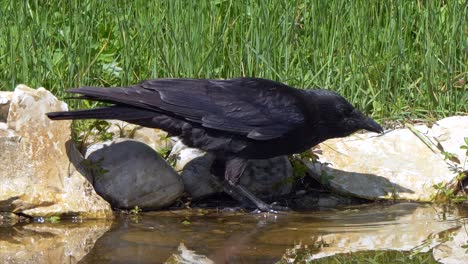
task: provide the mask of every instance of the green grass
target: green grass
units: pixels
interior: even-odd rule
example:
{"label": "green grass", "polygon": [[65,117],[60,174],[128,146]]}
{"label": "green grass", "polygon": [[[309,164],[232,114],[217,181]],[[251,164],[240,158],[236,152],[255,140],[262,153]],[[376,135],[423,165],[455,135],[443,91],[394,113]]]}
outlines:
{"label": "green grass", "polygon": [[[435,118],[468,112],[468,97],[466,81],[468,77],[467,2],[462,0],[433,1],[306,1],[276,0],[248,1],[234,0],[190,1],[101,1],[97,0],[29,1],[7,1],[0,1],[0,90],[11,90],[21,82],[33,87],[43,86],[63,98],[65,88],[86,85],[116,86],[132,84],[148,78],[168,77],[221,78],[253,76],[278,80],[297,87],[323,87],[340,92],[359,108],[379,119]],[[72,108],[84,106],[72,103]]]}

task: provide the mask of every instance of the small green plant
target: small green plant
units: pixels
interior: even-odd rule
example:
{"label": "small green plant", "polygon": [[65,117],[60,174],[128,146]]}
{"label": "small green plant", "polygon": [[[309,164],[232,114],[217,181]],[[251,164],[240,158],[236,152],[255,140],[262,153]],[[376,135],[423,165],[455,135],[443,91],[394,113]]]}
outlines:
{"label": "small green plant", "polygon": [[[456,191],[452,189],[451,189],[449,185],[442,183],[440,183],[438,184],[433,185],[433,188],[438,191],[437,192],[434,198],[432,199],[437,202],[454,203],[459,203],[463,202],[468,201],[468,196],[466,195],[457,195]],[[464,175],[463,178],[465,177]]]}
{"label": "small green plant", "polygon": [[[462,185],[463,180],[468,176],[468,171],[463,171],[467,161],[466,158],[462,164],[455,154],[442,150],[441,151],[442,155],[444,155],[444,160],[449,160],[453,162],[458,165],[453,166],[454,171],[458,174],[454,181],[450,183],[439,183],[432,186],[438,192],[434,195],[433,200],[438,202],[457,203],[468,201],[468,197],[464,191],[464,187]],[[464,137],[464,145],[460,146],[460,149],[466,150],[466,154],[468,157],[468,137]]]}
{"label": "small green plant", "polygon": [[139,215],[142,210],[139,206],[136,206],[132,209],[131,209],[129,213],[132,215]]}
{"label": "small green plant", "polygon": [[171,146],[167,145],[159,149],[158,150],[157,152],[164,158],[167,159],[172,149]]}
{"label": "small green plant", "polygon": [[465,253],[468,254],[468,240],[467,240],[465,245],[462,245],[461,248],[465,249]]}
{"label": "small green plant", "polygon": [[468,157],[468,137],[464,137],[464,141],[465,145],[460,146],[460,149],[464,149],[466,150],[466,154]]}
{"label": "small green plant", "polygon": [[44,220],[47,222],[53,223],[56,223],[60,221],[60,216],[51,216],[47,218]]}
{"label": "small green plant", "polygon": [[443,183],[439,183],[434,185],[433,186],[433,187],[437,192],[435,199],[436,201],[445,202],[450,202],[457,196],[453,193],[455,192],[449,188],[448,188],[447,184]]}
{"label": "small green plant", "polygon": [[86,146],[90,144],[89,139],[91,138],[95,141],[104,141],[109,140],[113,138],[113,134],[107,131],[111,125],[110,123],[104,120],[77,120],[73,122],[72,128],[73,134],[73,138],[80,152],[83,152]]}
{"label": "small green plant", "polygon": [[459,161],[455,154],[445,151],[441,151],[441,153],[444,157],[444,160],[448,160],[456,162],[460,162]]}
{"label": "small green plant", "polygon": [[468,155],[468,137],[464,137],[464,145],[460,146],[460,149],[462,149],[466,150],[465,155],[467,158],[465,158],[464,165],[465,165],[467,161]]}
{"label": "small green plant", "polygon": [[307,151],[289,156],[289,160],[293,169],[293,177],[288,178],[287,181],[290,182],[294,183],[299,181],[305,177],[307,173],[308,169],[308,167],[304,164],[304,160],[305,161],[315,162],[318,158],[318,156],[310,150],[307,150]]}

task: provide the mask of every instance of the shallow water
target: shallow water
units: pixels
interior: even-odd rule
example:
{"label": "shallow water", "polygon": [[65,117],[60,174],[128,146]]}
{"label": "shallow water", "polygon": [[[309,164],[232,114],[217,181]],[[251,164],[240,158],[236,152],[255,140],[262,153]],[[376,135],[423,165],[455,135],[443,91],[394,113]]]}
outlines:
{"label": "shallow water", "polygon": [[[8,227],[0,227],[0,263],[7,263],[109,263],[162,263],[171,258],[198,259],[197,262],[234,263],[274,263],[280,260],[284,254],[298,245],[306,246],[312,250],[309,259],[318,258],[335,254],[371,250],[428,251],[434,247],[434,251],[454,235],[467,230],[468,209],[461,207],[440,207],[429,205],[402,203],[401,204],[364,206],[336,211],[320,212],[291,212],[275,215],[268,214],[226,213],[215,210],[187,210],[141,213],[137,216],[119,215],[113,220],[61,220],[57,223],[37,223],[18,224]],[[179,245],[189,250],[178,251]]]}

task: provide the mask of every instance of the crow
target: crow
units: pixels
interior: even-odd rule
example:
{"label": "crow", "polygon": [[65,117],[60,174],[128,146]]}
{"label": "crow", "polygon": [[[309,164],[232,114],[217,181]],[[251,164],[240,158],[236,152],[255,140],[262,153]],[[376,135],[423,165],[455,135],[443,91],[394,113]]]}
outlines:
{"label": "crow", "polygon": [[353,107],[345,98],[334,92],[323,89],[311,89],[307,90],[294,88],[279,82],[258,78],[238,78],[225,80],[209,79],[157,79],[147,80],[133,86],[108,88],[100,87],[83,87],[70,89],[66,92],[80,94],[76,98],[106,102],[112,105],[93,109],[47,113],[48,117],[54,120],[77,119],[116,119],[143,126],[165,130],[169,135],[179,137],[185,145],[213,153],[218,161],[222,161],[226,185],[237,193],[243,195],[251,201],[262,211],[271,211],[278,208],[262,201],[237,183],[249,159],[266,159],[282,155],[300,153],[328,139],[347,136],[361,129],[379,133],[384,132],[380,125]]}

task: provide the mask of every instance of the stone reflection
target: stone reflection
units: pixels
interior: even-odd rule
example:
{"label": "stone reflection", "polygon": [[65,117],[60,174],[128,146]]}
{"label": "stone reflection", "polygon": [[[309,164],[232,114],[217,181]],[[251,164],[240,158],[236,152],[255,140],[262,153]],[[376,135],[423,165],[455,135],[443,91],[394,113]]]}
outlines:
{"label": "stone reflection", "polygon": [[[427,252],[434,248],[434,257],[440,260],[444,258],[449,259],[456,258],[458,262],[452,263],[468,263],[468,254],[459,254],[462,249],[460,245],[463,237],[468,239],[464,220],[457,217],[459,213],[457,208],[453,208],[448,212],[443,208],[431,206],[419,206],[412,204],[398,204],[377,210],[373,208],[357,212],[339,213],[334,217],[329,217],[326,225],[321,224],[313,227],[317,224],[312,224],[308,227],[321,232],[297,232],[297,236],[292,236],[288,230],[280,230],[264,233],[260,240],[267,243],[274,241],[286,242],[277,238],[282,237],[295,237],[294,241],[289,240],[296,245],[287,249],[283,259],[288,259],[292,252],[306,249],[308,261],[338,254],[364,251],[389,250],[420,252]],[[456,243],[458,246],[451,245]],[[456,242],[452,241],[457,238]],[[323,220],[327,220],[326,216]]]}
{"label": "stone reflection", "polygon": [[0,263],[76,263],[92,250],[97,239],[110,229],[112,222],[111,220],[94,220],[96,221],[82,222],[38,223],[21,224],[20,223],[10,227],[0,227]]}

